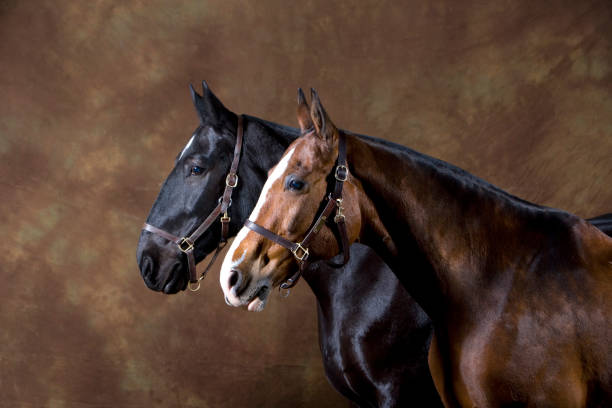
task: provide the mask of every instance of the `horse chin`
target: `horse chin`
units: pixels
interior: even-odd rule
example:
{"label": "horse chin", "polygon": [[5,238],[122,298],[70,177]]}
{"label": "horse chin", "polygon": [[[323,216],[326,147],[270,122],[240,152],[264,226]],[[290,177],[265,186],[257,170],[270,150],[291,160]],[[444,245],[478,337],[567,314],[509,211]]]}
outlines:
{"label": "horse chin", "polygon": [[261,311],[264,309],[271,291],[270,285],[265,281],[246,289],[244,296],[236,296],[235,291],[230,291],[225,297],[226,304],[235,307],[246,307],[248,311]]}
{"label": "horse chin", "polygon": [[267,302],[267,298],[262,300],[260,297],[257,297],[252,300],[248,303],[247,310],[253,312],[260,312],[264,309]]}
{"label": "horse chin", "polygon": [[253,311],[258,312],[263,311],[267,302],[269,295],[271,291],[269,284],[263,284],[258,288],[256,293],[246,302],[247,310],[253,312]]}
{"label": "horse chin", "polygon": [[163,290],[164,294],[175,294],[186,289],[186,282],[179,278],[178,282],[173,280],[169,282],[164,286]]}

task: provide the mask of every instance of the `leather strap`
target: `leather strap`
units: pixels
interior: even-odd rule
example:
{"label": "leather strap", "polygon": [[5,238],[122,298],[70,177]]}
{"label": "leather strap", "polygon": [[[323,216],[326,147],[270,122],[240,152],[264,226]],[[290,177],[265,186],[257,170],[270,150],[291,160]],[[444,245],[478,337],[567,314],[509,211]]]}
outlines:
{"label": "leather strap", "polygon": [[174,242],[178,244],[180,242],[181,238],[171,234],[167,232],[149,224],[145,223],[142,229],[146,230],[153,233],[157,234],[165,238],[170,241]]}
{"label": "leather strap", "polygon": [[255,223],[247,219],[244,224],[248,228],[252,230],[270,240],[287,249],[292,252],[296,251],[299,247],[300,244],[290,241]]}
{"label": "leather strap", "polygon": [[322,227],[326,222],[329,217],[333,211],[337,209],[337,202],[331,198],[331,194],[327,200],[327,202],[323,210],[307,233],[302,243],[303,247],[308,247]]}
{"label": "leather strap", "polygon": [[222,242],[227,241],[229,233],[229,223],[231,219],[228,215],[228,210],[231,204],[231,198],[233,190],[238,185],[238,177],[237,172],[242,149],[243,139],[243,117],[241,114],[238,119],[237,134],[236,142],[234,150],[234,154],[228,175],[226,177],[225,182],[226,186],[221,201],[221,213],[224,215],[221,217],[222,229]]}
{"label": "leather strap", "polygon": [[342,194],[343,184],[348,178],[347,152],[346,149],[346,135],[341,131],[339,131],[338,155],[337,164],[334,170],[334,177],[336,180],[333,193],[331,197],[335,200],[338,206],[338,211],[334,219],[339,229],[341,249],[344,256],[343,263],[333,266],[340,267],[348,263],[350,256],[350,252],[344,214],[343,213],[344,209],[342,205]]}
{"label": "leather strap", "polygon": [[[205,276],[215,261],[218,255],[225,245],[227,241],[229,233],[229,223],[231,219],[228,214],[228,210],[231,205],[231,199],[232,193],[238,182],[238,178],[237,171],[241,154],[243,141],[243,115],[238,116],[236,143],[234,149],[234,153],[229,173],[226,175],[224,192],[217,205],[201,224],[187,237],[182,238],[144,222],[143,229],[161,236],[166,239],[177,244],[178,249],[186,254],[189,272],[189,283],[198,283],[196,290],[199,288],[199,283]],[[195,256],[194,258],[195,243],[211,226],[221,214],[221,239],[210,262],[198,278],[197,274]]]}
{"label": "leather strap", "polygon": [[213,210],[209,215],[196,229],[187,239],[193,244],[205,231],[207,231],[210,227],[221,214],[221,208],[222,206],[220,202]]}

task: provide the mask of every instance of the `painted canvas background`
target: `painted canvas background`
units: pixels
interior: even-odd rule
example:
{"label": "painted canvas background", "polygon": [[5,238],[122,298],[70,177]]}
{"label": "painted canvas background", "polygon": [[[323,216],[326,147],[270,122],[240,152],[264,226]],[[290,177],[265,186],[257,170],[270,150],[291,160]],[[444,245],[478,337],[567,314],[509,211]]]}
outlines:
{"label": "painted canvas background", "polygon": [[562,208],[586,217],[612,211],[612,4],[608,1],[345,1],[280,1],[234,2],[222,1],[0,1],[0,331],[0,407],[348,407],[324,377],[317,341],[315,300],[303,281],[286,300],[275,295],[263,314],[254,314],[225,306],[214,269],[199,292],[165,296],[145,289],[134,259],[140,228],[172,163],[198,123],[186,85],[206,80],[228,109],[295,126],[296,87],[316,87],[330,115],[340,127],[394,141],[458,165],[516,195],[541,204]]}

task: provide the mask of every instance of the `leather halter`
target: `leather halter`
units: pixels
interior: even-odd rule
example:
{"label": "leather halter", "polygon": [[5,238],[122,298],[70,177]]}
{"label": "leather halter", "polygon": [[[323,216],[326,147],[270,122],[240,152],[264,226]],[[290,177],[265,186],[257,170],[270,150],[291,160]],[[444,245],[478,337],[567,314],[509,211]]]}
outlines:
{"label": "leather halter", "polygon": [[289,289],[295,286],[307,264],[309,253],[309,246],[313,241],[316,235],[327,221],[331,214],[335,211],[334,221],[338,227],[340,236],[339,245],[344,255],[343,263],[335,266],[343,266],[348,262],[350,255],[345,222],[344,209],[342,202],[342,192],[343,184],[348,178],[348,168],[346,164],[346,146],[344,133],[339,132],[339,143],[337,163],[333,171],[335,182],[334,190],[323,199],[327,201],[319,216],[315,220],[301,242],[292,242],[257,224],[248,219],[243,223],[246,227],[289,250],[295,257],[299,265],[299,270],[279,286],[282,289]]}
{"label": "leather halter", "polygon": [[[228,210],[231,204],[231,197],[233,190],[238,185],[238,177],[237,172],[242,148],[243,136],[243,117],[241,114],[238,118],[236,143],[233,158],[229,173],[226,175],[224,192],[217,205],[208,216],[189,236],[179,237],[167,232],[145,222],[142,229],[156,234],[176,244],[178,249],[186,255],[188,261],[189,275],[189,290],[196,291],[199,289],[201,281],[215,261],[219,253],[223,249],[227,242],[229,231],[229,223],[231,219],[228,214]],[[214,222],[221,214],[220,220],[222,228],[221,239],[217,247],[211,260],[199,277],[197,275],[195,257],[194,258],[195,243],[200,236],[209,229]],[[197,283],[197,286],[193,289],[191,285]]]}

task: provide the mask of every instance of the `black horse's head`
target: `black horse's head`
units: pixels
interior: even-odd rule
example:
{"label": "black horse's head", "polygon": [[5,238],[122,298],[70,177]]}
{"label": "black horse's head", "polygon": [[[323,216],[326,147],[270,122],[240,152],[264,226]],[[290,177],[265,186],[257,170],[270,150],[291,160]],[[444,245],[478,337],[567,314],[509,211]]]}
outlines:
{"label": "black horse's head", "polygon": [[[226,109],[203,81],[203,95],[199,95],[190,85],[192,98],[200,120],[200,124],[185,147],[176,158],[174,167],[164,183],[147,219],[147,223],[180,237],[189,236],[216,207],[225,187],[225,179],[230,167],[236,141],[237,115]],[[189,278],[186,256],[178,249],[176,244],[158,235],[142,230],[137,251],[137,259],[141,274],[146,284],[150,289],[167,293],[175,293],[186,288]],[[194,253],[196,262],[200,261],[209,253],[217,247],[221,237],[221,224],[217,221],[196,241]],[[239,228],[244,215],[235,213],[240,210],[234,206],[229,210],[237,216],[229,222],[230,231],[233,235]],[[234,190],[234,195],[239,194],[240,185]]]}

